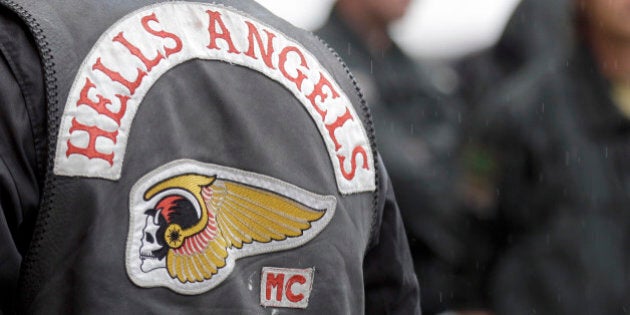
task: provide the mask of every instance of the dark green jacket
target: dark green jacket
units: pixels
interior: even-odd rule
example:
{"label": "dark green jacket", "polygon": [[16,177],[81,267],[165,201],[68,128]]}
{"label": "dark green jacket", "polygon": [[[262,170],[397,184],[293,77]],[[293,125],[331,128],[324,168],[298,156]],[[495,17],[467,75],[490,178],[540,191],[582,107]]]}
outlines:
{"label": "dark green jacket", "polygon": [[502,314],[626,314],[630,303],[630,286],[627,280],[630,275],[630,220],[630,169],[627,162],[630,155],[630,121],[622,115],[610,98],[609,84],[602,78],[592,57],[584,46],[576,46],[571,57],[551,68],[541,64],[530,67],[503,87],[499,94],[483,105],[477,115],[473,140],[469,143],[470,155],[486,161],[487,167],[481,168],[470,162],[469,172],[495,196],[486,209],[469,207],[469,222],[481,221],[471,233],[484,236],[484,244],[468,242],[468,259],[477,263],[477,268],[465,268],[471,274],[482,273],[481,281],[474,285],[483,292],[486,305]]}

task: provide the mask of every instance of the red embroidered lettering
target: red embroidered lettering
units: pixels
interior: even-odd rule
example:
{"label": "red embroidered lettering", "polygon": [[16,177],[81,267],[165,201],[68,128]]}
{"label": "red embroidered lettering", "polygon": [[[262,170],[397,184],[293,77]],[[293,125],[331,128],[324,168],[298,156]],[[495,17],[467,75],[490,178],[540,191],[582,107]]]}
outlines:
{"label": "red embroidered lettering", "polygon": [[326,79],[324,75],[320,71],[320,77],[319,81],[315,86],[313,92],[309,95],[307,97],[312,105],[324,120],[326,115],[327,111],[322,109],[318,106],[316,102],[316,98],[319,98],[322,103],[330,96],[322,88],[327,87],[332,94],[333,99],[340,97],[338,93],[333,87],[331,83]]}
{"label": "red embroidered lettering", "polygon": [[[270,267],[263,267],[261,281],[261,289],[260,293],[261,305],[268,307],[307,308],[310,295],[313,283],[313,268],[301,269],[278,268]],[[276,292],[274,296],[272,291],[275,287]],[[284,280],[287,280],[285,284]]]}
{"label": "red embroidered lettering", "polygon": [[278,275],[271,273],[270,272],[267,276],[266,287],[266,298],[267,300],[271,300],[271,292],[274,287],[276,288],[276,299],[277,301],[281,301],[283,296],[284,274],[278,274]]}
{"label": "red embroidered lettering", "polygon": [[275,67],[273,66],[271,58],[274,52],[273,41],[275,34],[268,32],[270,31],[264,30],[267,35],[267,47],[266,52],[263,46],[262,40],[257,28],[250,22],[246,21],[249,30],[248,35],[248,40],[249,46],[248,51],[244,54],[254,59],[258,59],[257,58],[254,51],[254,37],[259,48],[260,53],[266,65],[271,69],[275,69]]}
{"label": "red embroidered lettering", "polygon": [[297,47],[293,46],[289,46],[284,48],[279,55],[279,68],[284,77],[295,84],[299,91],[301,91],[301,86],[304,80],[307,76],[303,72],[296,68],[297,73],[297,77],[292,77],[286,70],[285,65],[286,65],[288,53],[293,52],[299,56],[300,60],[300,65],[305,68],[308,69],[307,63],[303,54]]}
{"label": "red embroidered lettering", "polygon": [[147,58],[140,50],[138,47],[132,44],[124,37],[124,33],[120,32],[114,37],[113,41],[119,42],[126,48],[135,56],[142,61],[146,68],[147,72],[150,72],[153,67],[159,64],[164,57],[158,51],[156,57],[152,59]]}
{"label": "red embroidered lettering", "polygon": [[[229,48],[228,52],[231,53],[240,54],[240,52],[235,48],[231,38],[231,35],[224,23],[219,12],[217,12],[210,10],[205,11],[209,14],[209,25],[208,30],[210,34],[210,43],[206,46],[211,49],[219,49],[216,43],[217,38],[223,39],[227,43]],[[221,34],[216,32],[216,27],[217,23],[221,30]]]}
{"label": "red embroidered lettering", "polygon": [[295,303],[301,301],[304,297],[304,295],[300,293],[301,294],[294,294],[292,290],[292,287],[295,283],[304,284],[306,283],[306,279],[304,276],[300,275],[293,275],[287,282],[285,292],[286,290],[286,296],[288,300]]}
{"label": "red embroidered lettering", "polygon": [[75,131],[83,131],[88,133],[89,137],[89,142],[86,148],[81,148],[72,144],[70,140],[67,141],[68,149],[66,153],[67,157],[73,154],[77,154],[85,156],[91,159],[95,158],[105,160],[111,165],[113,164],[114,153],[107,154],[100,152],[96,149],[96,139],[99,137],[106,137],[116,143],[116,137],[119,131],[109,132],[93,126],[87,126],[80,123],[74,117],[72,121],[72,126],[69,131],[71,135]]}
{"label": "red embroidered lettering", "polygon": [[136,80],[132,82],[126,79],[118,72],[112,70],[104,66],[102,62],[100,56],[95,63],[92,68],[94,70],[98,70],[102,72],[110,78],[111,80],[119,83],[126,87],[130,92],[132,96],[141,83],[143,79],[147,74],[147,73],[139,68],[137,68],[137,75]]}
{"label": "red embroidered lettering", "polygon": [[121,103],[119,111],[116,113],[107,108],[107,105],[111,104],[111,100],[107,99],[100,94],[95,95],[99,101],[95,102],[89,98],[88,94],[90,90],[96,86],[87,77],[85,83],[80,93],[80,97],[76,104],[79,106],[88,106],[92,108],[100,114],[102,114],[112,119],[120,126],[120,122],[125,113],[126,109],[126,104],[128,97],[124,97],[120,95],[116,95],[120,98]]}
{"label": "red embroidered lettering", "polygon": [[346,171],[344,167],[344,162],[346,157],[342,155],[337,155],[340,165],[341,172],[344,177],[348,180],[352,180],[354,178],[357,166],[356,159],[359,154],[363,157],[363,169],[369,170],[368,160],[367,158],[367,154],[364,148],[360,146],[354,148],[352,153],[351,166],[351,171]]}
{"label": "red embroidered lettering", "polygon": [[157,30],[153,29],[149,26],[149,22],[153,21],[154,22],[159,23],[159,21],[154,13],[146,16],[141,19],[141,23],[144,29],[151,34],[158,37],[163,38],[169,38],[175,42],[175,47],[169,47],[163,46],[165,56],[168,57],[172,54],[182,51],[182,40],[176,35],[172,33],[161,30]]}
{"label": "red embroidered lettering", "polygon": [[346,112],[341,116],[338,117],[335,122],[334,122],[330,124],[326,125],[326,129],[327,129],[330,136],[333,141],[335,146],[335,150],[338,151],[341,147],[335,135],[335,130],[339,128],[345,124],[348,120],[354,120],[350,111],[347,107]]}

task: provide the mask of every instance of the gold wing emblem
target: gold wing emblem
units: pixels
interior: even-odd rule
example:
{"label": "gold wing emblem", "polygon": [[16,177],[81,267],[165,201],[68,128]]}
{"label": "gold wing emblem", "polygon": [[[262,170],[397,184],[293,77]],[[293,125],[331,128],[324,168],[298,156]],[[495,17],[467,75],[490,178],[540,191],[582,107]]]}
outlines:
{"label": "gold wing emblem", "polygon": [[301,236],[304,231],[311,228],[311,223],[323,217],[326,211],[316,210],[276,193],[234,182],[201,175],[188,174],[171,178],[155,185],[145,195],[145,199],[149,199],[156,194],[170,188],[183,188],[194,195],[201,208],[200,220],[194,226],[184,229],[176,224],[170,224],[166,230],[164,237],[170,248],[167,255],[166,265],[169,275],[183,283],[209,280],[220,268],[224,267],[231,248],[240,249],[246,244],[257,242],[266,243],[273,241],[282,241],[288,238]]}

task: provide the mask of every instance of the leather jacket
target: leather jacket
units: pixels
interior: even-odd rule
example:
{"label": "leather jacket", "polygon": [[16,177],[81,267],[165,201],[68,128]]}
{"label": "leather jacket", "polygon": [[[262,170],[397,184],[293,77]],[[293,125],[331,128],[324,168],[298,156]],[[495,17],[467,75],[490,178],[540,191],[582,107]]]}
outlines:
{"label": "leather jacket", "polygon": [[220,1],[212,4],[181,2],[133,1],[118,2],[6,1],[0,20],[7,27],[0,30],[0,65],[3,113],[2,162],[0,170],[2,220],[0,230],[4,262],[1,268],[3,291],[13,293],[1,303],[5,313],[165,313],[278,314],[296,311],[315,314],[419,313],[418,286],[393,191],[376,150],[369,112],[346,68],[319,40],[279,19],[250,1]]}

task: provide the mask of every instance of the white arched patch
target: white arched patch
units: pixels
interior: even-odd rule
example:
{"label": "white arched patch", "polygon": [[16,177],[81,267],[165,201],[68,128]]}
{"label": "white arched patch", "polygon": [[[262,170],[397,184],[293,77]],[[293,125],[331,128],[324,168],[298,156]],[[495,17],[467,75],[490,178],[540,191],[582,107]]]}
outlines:
{"label": "white arched patch", "polygon": [[123,18],[107,30],[95,44],[78,71],[66,102],[58,137],[54,171],[58,175],[92,177],[116,180],[120,178],[126,147],[134,116],[150,87],[168,70],[183,62],[193,59],[219,60],[247,67],[261,73],[285,86],[301,103],[315,122],[324,141],[333,167],[339,190],[343,195],[375,190],[374,161],[368,137],[360,119],[345,93],[330,74],[308,50],[282,33],[250,17],[223,6],[197,3],[167,2],[143,8]]}
{"label": "white arched patch", "polygon": [[336,210],[336,198],[332,196],[322,196],[270,177],[226,167],[189,160],[178,160],[163,166],[147,174],[136,183],[131,190],[129,211],[130,217],[126,253],[126,269],[131,280],[137,285],[143,287],[166,287],[177,292],[190,295],[203,293],[222,283],[232,272],[238,259],[249,256],[296,248],[310,242],[329,224]]}

